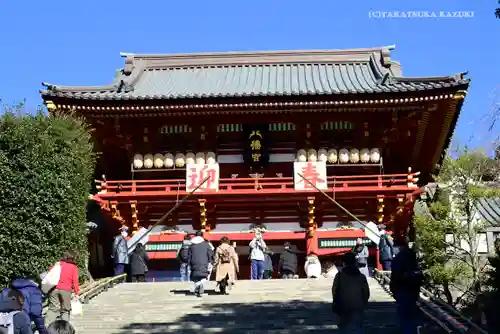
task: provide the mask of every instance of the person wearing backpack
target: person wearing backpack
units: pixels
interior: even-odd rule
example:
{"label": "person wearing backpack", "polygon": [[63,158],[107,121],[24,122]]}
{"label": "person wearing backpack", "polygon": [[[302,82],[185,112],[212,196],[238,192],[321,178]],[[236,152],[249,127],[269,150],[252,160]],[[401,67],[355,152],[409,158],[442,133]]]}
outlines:
{"label": "person wearing backpack", "polygon": [[215,250],[215,259],[216,277],[215,279],[219,287],[220,292],[224,294],[228,294],[235,280],[235,276],[239,271],[239,265],[238,256],[234,247],[230,245],[230,240],[225,236],[221,238],[219,247]]}
{"label": "person wearing backpack", "polygon": [[59,283],[56,286],[48,295],[49,299],[48,311],[46,317],[46,323],[49,324],[58,319],[69,321],[70,319],[72,296],[73,291],[77,299],[80,291],[79,280],[79,273],[77,265],[75,263],[75,255],[69,252],[65,253],[61,261],[59,261],[61,268]]}
{"label": "person wearing backpack", "polygon": [[190,279],[191,272],[189,262],[189,250],[191,246],[191,236],[187,234],[184,238],[182,245],[177,254],[177,259],[179,260],[180,264],[180,273],[181,281],[189,281]]}
{"label": "person wearing backpack", "polygon": [[24,311],[29,315],[30,319],[34,322],[39,334],[47,334],[47,330],[45,326],[44,319],[42,312],[43,308],[43,294],[39,286],[34,279],[20,278],[16,278],[11,284],[12,288],[18,290],[23,294],[24,300]]}
{"label": "person wearing backpack", "polygon": [[363,328],[363,324],[364,312],[367,306],[370,295],[369,287],[366,276],[361,273],[357,265],[355,254],[351,252],[344,255],[344,267],[335,277],[332,287],[332,309],[339,317],[339,322],[338,326],[341,331],[346,332],[362,332]]}
{"label": "person wearing backpack", "polygon": [[22,293],[15,289],[5,289],[0,296],[0,334],[33,334],[31,326],[31,321],[29,315],[23,311],[25,299]]}

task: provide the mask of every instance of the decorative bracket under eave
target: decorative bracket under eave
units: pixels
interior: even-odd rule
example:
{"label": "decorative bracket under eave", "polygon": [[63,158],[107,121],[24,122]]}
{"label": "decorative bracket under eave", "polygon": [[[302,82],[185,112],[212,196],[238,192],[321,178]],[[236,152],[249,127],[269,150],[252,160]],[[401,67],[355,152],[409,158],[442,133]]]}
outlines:
{"label": "decorative bracket under eave", "polygon": [[200,223],[201,231],[204,232],[209,232],[210,228],[207,224],[207,217],[206,200],[204,199],[199,199],[200,213]]}
{"label": "decorative bracket under eave", "polygon": [[377,198],[378,203],[377,204],[377,208],[378,224],[382,224],[384,220],[384,210],[385,206],[384,201],[384,196],[382,195],[377,196]]}
{"label": "decorative bracket under eave", "polygon": [[315,198],[313,197],[308,197],[308,220],[307,233],[306,233],[308,238],[313,238],[316,232],[315,213]]}
{"label": "decorative bracket under eave", "polygon": [[139,228],[138,224],[139,222],[138,218],[137,201],[130,201],[131,212],[132,228],[132,234],[133,236],[137,232]]}
{"label": "decorative bracket under eave", "polygon": [[118,208],[118,202],[114,201],[113,200],[110,204],[111,214],[113,219],[116,219],[120,221],[124,221],[122,217],[121,216],[120,212]]}

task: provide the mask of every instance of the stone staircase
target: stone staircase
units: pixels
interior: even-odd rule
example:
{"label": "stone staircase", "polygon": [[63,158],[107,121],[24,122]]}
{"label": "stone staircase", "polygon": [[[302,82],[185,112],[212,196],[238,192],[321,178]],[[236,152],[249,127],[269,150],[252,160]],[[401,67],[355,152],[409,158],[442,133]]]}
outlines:
{"label": "stone staircase", "polygon": [[[207,282],[203,298],[197,298],[189,293],[190,284],[177,282],[167,283],[135,283],[121,284],[98,296],[84,307],[84,315],[72,317],[72,321],[78,334],[114,334],[137,333],[151,334],[170,333],[225,333],[229,334],[250,333],[328,333],[336,332],[335,317],[331,310],[331,279],[306,280],[287,280],[238,281],[230,295],[219,295],[215,293],[215,282]],[[394,301],[379,285],[374,279],[370,279],[371,299],[365,319],[366,333],[387,333],[398,332]]]}

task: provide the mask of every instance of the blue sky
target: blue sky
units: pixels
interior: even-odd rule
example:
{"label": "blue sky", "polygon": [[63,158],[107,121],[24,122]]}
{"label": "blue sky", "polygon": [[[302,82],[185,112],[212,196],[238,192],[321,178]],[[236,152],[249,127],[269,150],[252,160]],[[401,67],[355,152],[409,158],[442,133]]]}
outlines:
{"label": "blue sky", "polygon": [[[0,42],[3,49],[0,53],[0,98],[7,104],[27,98],[27,106],[33,108],[41,102],[38,92],[41,81],[69,85],[97,85],[110,83],[116,69],[124,66],[118,52],[154,53],[303,49],[330,49],[370,47],[396,44],[392,58],[401,62],[404,76],[425,76],[448,75],[467,70],[473,80],[456,133],[456,139],[463,143],[469,142],[473,145],[482,145],[491,134],[486,133],[483,118],[492,102],[491,94],[496,88],[500,96],[500,20],[495,19],[493,13],[497,0],[390,0],[372,1],[366,0],[336,1],[332,0],[286,1],[279,0],[229,1],[223,0],[201,1],[146,0],[140,1],[53,0],[49,1],[3,0],[0,4]],[[384,12],[413,10],[435,12],[438,16],[440,11],[473,11],[473,18],[419,18],[408,19],[369,18]]]}

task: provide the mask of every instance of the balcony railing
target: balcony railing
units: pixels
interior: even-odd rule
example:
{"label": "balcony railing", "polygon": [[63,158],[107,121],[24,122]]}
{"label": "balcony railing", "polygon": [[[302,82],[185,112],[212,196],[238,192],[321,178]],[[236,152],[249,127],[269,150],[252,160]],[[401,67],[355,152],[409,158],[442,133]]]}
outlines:
{"label": "balcony railing", "polygon": [[[409,173],[405,174],[367,175],[337,176],[330,176],[327,178],[328,192],[370,191],[383,189],[407,192],[416,187],[417,178],[419,173]],[[163,180],[126,180],[106,181],[96,180],[101,195],[105,194],[110,195],[112,194],[119,197],[133,194],[166,195],[182,194],[186,193],[186,179]],[[254,192],[257,193],[286,193],[314,191],[314,189],[302,190],[295,190],[293,177],[267,177],[262,178],[221,178],[219,181],[219,186],[217,194],[245,194]],[[215,193],[212,191],[207,191],[207,193]]]}

